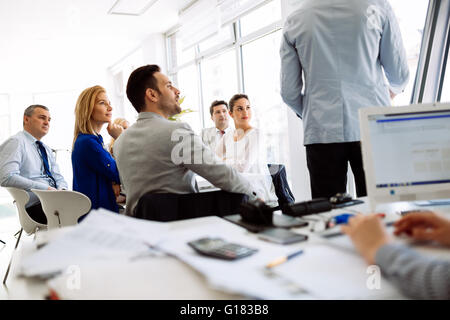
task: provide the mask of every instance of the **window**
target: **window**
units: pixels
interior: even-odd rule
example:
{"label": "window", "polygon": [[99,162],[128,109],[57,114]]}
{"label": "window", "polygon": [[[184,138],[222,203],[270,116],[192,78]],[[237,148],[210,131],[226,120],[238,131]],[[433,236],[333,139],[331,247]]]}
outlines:
{"label": "window", "polygon": [[241,36],[245,37],[258,30],[262,27],[270,25],[270,24],[281,20],[281,8],[280,1],[276,0],[269,3],[253,11],[240,19],[240,24]]}
{"label": "window", "polygon": [[429,0],[417,0],[413,2],[401,0],[389,0],[390,3],[397,18],[401,32],[403,41],[406,51],[410,73],[410,79],[404,92],[395,97],[393,101],[393,105],[406,105],[410,104],[415,77],[417,69],[422,37],[427,11]]}
{"label": "window", "polygon": [[232,95],[238,93],[238,79],[236,61],[236,54],[234,50],[229,50],[229,51],[209,59],[207,59],[201,64],[202,72],[202,81],[204,113],[204,117],[205,121],[204,126],[207,127],[214,126],[210,119],[209,107],[214,100],[224,100],[228,102]]}
{"label": "window", "polygon": [[183,45],[181,40],[177,37],[177,33],[171,35],[166,38],[168,60],[168,64],[169,70],[177,69],[176,68],[192,61],[195,59],[196,52],[196,48],[192,46],[183,50]]}
{"label": "window", "polygon": [[242,46],[244,83],[245,91],[248,95],[251,103],[254,121],[254,125],[262,130],[265,135],[267,147],[267,156],[270,163],[277,163],[288,164],[288,134],[286,129],[287,119],[287,114],[286,105],[281,101],[280,90],[279,75],[280,71],[279,54],[279,50],[282,30],[273,33]]}
{"label": "window", "polygon": [[449,54],[447,53],[447,58],[444,77],[441,94],[440,101],[443,102],[450,102],[450,57],[448,56]]}
{"label": "window", "polygon": [[187,49],[183,50],[181,46],[177,45],[177,65],[182,65],[190,61],[194,60],[195,56],[195,47],[191,47]]}
{"label": "window", "polygon": [[[266,148],[269,163],[285,164],[289,175],[289,159],[287,121],[287,110],[281,99],[279,92],[279,42],[281,38],[281,0],[235,2],[231,1],[221,2],[224,16],[229,17],[229,23],[222,26],[214,35],[202,40],[185,50],[181,50],[183,35],[176,32],[167,36],[167,43],[169,62],[169,74],[177,80],[177,85],[185,99],[182,105],[182,109],[188,108],[198,111],[181,116],[181,120],[188,122],[198,134],[203,127],[210,127],[214,124],[210,119],[209,106],[213,100],[223,100],[228,101],[235,93],[245,93],[249,96],[253,112],[253,125],[261,130],[265,135]],[[245,10],[238,11],[234,10],[237,5],[242,5]],[[248,11],[239,19],[239,13]],[[253,10],[257,5],[265,3]]]}
{"label": "window", "polygon": [[197,65],[192,64],[187,67],[183,68],[178,72],[177,77],[177,87],[180,91],[180,97],[185,97],[181,106],[182,110],[189,109],[193,110],[193,112],[187,113],[182,115],[181,120],[188,123],[194,131],[198,134],[201,132],[202,125],[201,118],[198,81],[198,74]]}
{"label": "window", "polygon": [[218,45],[232,42],[234,37],[233,35],[233,31],[230,25],[225,27],[220,29],[218,33],[215,35],[199,43],[199,50],[202,52],[215,47]]}

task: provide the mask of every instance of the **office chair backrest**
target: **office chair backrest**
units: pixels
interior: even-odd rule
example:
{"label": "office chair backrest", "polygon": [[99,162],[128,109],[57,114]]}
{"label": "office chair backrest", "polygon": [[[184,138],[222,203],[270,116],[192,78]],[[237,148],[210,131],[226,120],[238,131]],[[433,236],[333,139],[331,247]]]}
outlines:
{"label": "office chair backrest", "polygon": [[32,219],[27,212],[25,206],[29,200],[29,194],[25,190],[12,187],[4,187],[10,193],[13,198],[18,211],[19,219],[21,226],[26,233],[30,235],[34,233],[39,229],[45,229],[47,226],[44,224],[39,223]]}
{"label": "office chair backrest", "polygon": [[76,225],[79,218],[89,212],[91,208],[91,202],[89,198],[83,194],[75,191],[63,190],[42,190],[32,189],[31,191],[37,195],[41,202],[42,207],[47,219],[47,224],[49,229],[67,226]]}

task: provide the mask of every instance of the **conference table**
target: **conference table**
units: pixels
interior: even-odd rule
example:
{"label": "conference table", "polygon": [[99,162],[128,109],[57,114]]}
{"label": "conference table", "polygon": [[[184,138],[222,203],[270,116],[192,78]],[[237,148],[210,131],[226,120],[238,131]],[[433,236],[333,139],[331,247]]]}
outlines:
{"label": "conference table", "polygon": [[[8,299],[46,299],[51,294],[61,299],[133,299],[180,300],[295,299],[407,299],[383,279],[384,290],[366,290],[366,281],[370,276],[364,261],[356,252],[347,236],[338,234],[338,227],[332,232],[318,230],[317,226],[337,215],[344,213],[367,213],[369,207],[366,198],[361,198],[365,203],[304,217],[310,223],[306,226],[289,230],[309,236],[307,241],[285,245],[268,242],[260,239],[258,235],[224,219],[214,216],[165,223],[168,228],[166,242],[162,242],[159,253],[155,251],[135,259],[99,259],[84,265],[75,272],[63,272],[55,277],[25,277],[19,273],[21,264],[43,244],[51,241],[78,226],[39,232],[36,238],[26,236],[14,254],[10,277],[7,283]],[[259,248],[259,253],[236,262],[224,261],[199,255],[187,246],[185,242],[205,235],[216,235],[241,244]],[[435,209],[450,217],[450,205],[420,206],[411,201],[377,205],[377,211],[387,214],[384,219],[387,225],[400,218],[402,211],[417,209],[424,210]],[[407,239],[395,239],[415,247],[421,253],[450,259],[449,250],[433,245],[409,243]],[[264,267],[271,259],[304,249],[304,254],[277,267],[280,272],[268,272]],[[342,276],[342,281],[352,282],[352,273],[354,269],[366,273],[353,280],[365,283],[352,286],[344,285],[334,280]],[[308,279],[306,270],[312,274]],[[330,287],[321,288],[319,284]],[[344,274],[346,268],[350,274]]]}

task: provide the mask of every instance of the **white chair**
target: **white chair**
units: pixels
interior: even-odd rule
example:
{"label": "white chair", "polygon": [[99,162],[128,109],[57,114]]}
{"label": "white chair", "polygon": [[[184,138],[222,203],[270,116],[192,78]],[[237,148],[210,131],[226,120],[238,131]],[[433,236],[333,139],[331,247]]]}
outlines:
{"label": "white chair", "polygon": [[[13,198],[18,211],[19,220],[21,227],[14,250],[16,250],[18,246],[23,230],[29,235],[34,234],[38,230],[47,228],[47,226],[36,221],[31,218],[25,208],[25,206],[29,200],[29,194],[25,190],[11,187],[4,187],[10,193]],[[6,272],[3,280],[3,284],[5,284],[8,276],[12,260],[12,255]]]}
{"label": "white chair", "polygon": [[83,194],[75,191],[63,190],[43,190],[31,189],[32,192],[35,193],[40,200],[42,207],[47,219],[47,225],[48,229],[51,229],[60,227],[76,225],[80,217],[89,212],[91,208],[91,202],[89,198]]}

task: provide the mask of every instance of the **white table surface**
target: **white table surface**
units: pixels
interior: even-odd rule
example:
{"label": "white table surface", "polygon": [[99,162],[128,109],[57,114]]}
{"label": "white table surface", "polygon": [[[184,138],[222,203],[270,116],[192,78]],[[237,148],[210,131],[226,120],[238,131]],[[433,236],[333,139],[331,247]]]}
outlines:
{"label": "white table surface", "polygon": [[[83,275],[89,286],[89,295],[75,293],[67,298],[80,299],[245,299],[245,297],[238,294],[232,294],[220,291],[210,287],[203,275],[184,263],[173,257],[164,256],[144,259],[130,266],[129,264],[124,267],[120,265],[107,265],[99,266],[101,272],[97,272],[92,268]],[[23,239],[19,249],[15,252],[10,276],[6,288],[9,299],[45,299],[49,292],[49,288],[45,280],[17,277],[15,270],[21,259],[35,250],[35,244],[31,237]],[[430,207],[419,207],[411,203],[402,203],[385,204],[377,207],[377,211],[386,213],[386,221],[393,221],[399,218],[398,211],[414,209],[430,209]],[[218,217],[206,217],[201,218],[170,222],[171,230],[182,230],[203,224],[208,226],[215,221]],[[367,213],[368,203],[335,210],[331,212],[320,214],[321,217],[329,217],[344,212],[360,212]],[[310,231],[310,226],[291,230],[310,235],[308,242],[312,242],[317,235]],[[450,216],[450,206],[440,206],[436,209]],[[429,248],[417,248],[421,252],[434,254]],[[147,276],[141,279],[135,276],[144,271]],[[242,229],[250,237],[257,236]],[[64,232],[64,228],[55,233]],[[304,242],[301,246],[306,246],[309,244]],[[124,290],[123,283],[128,283]]]}

